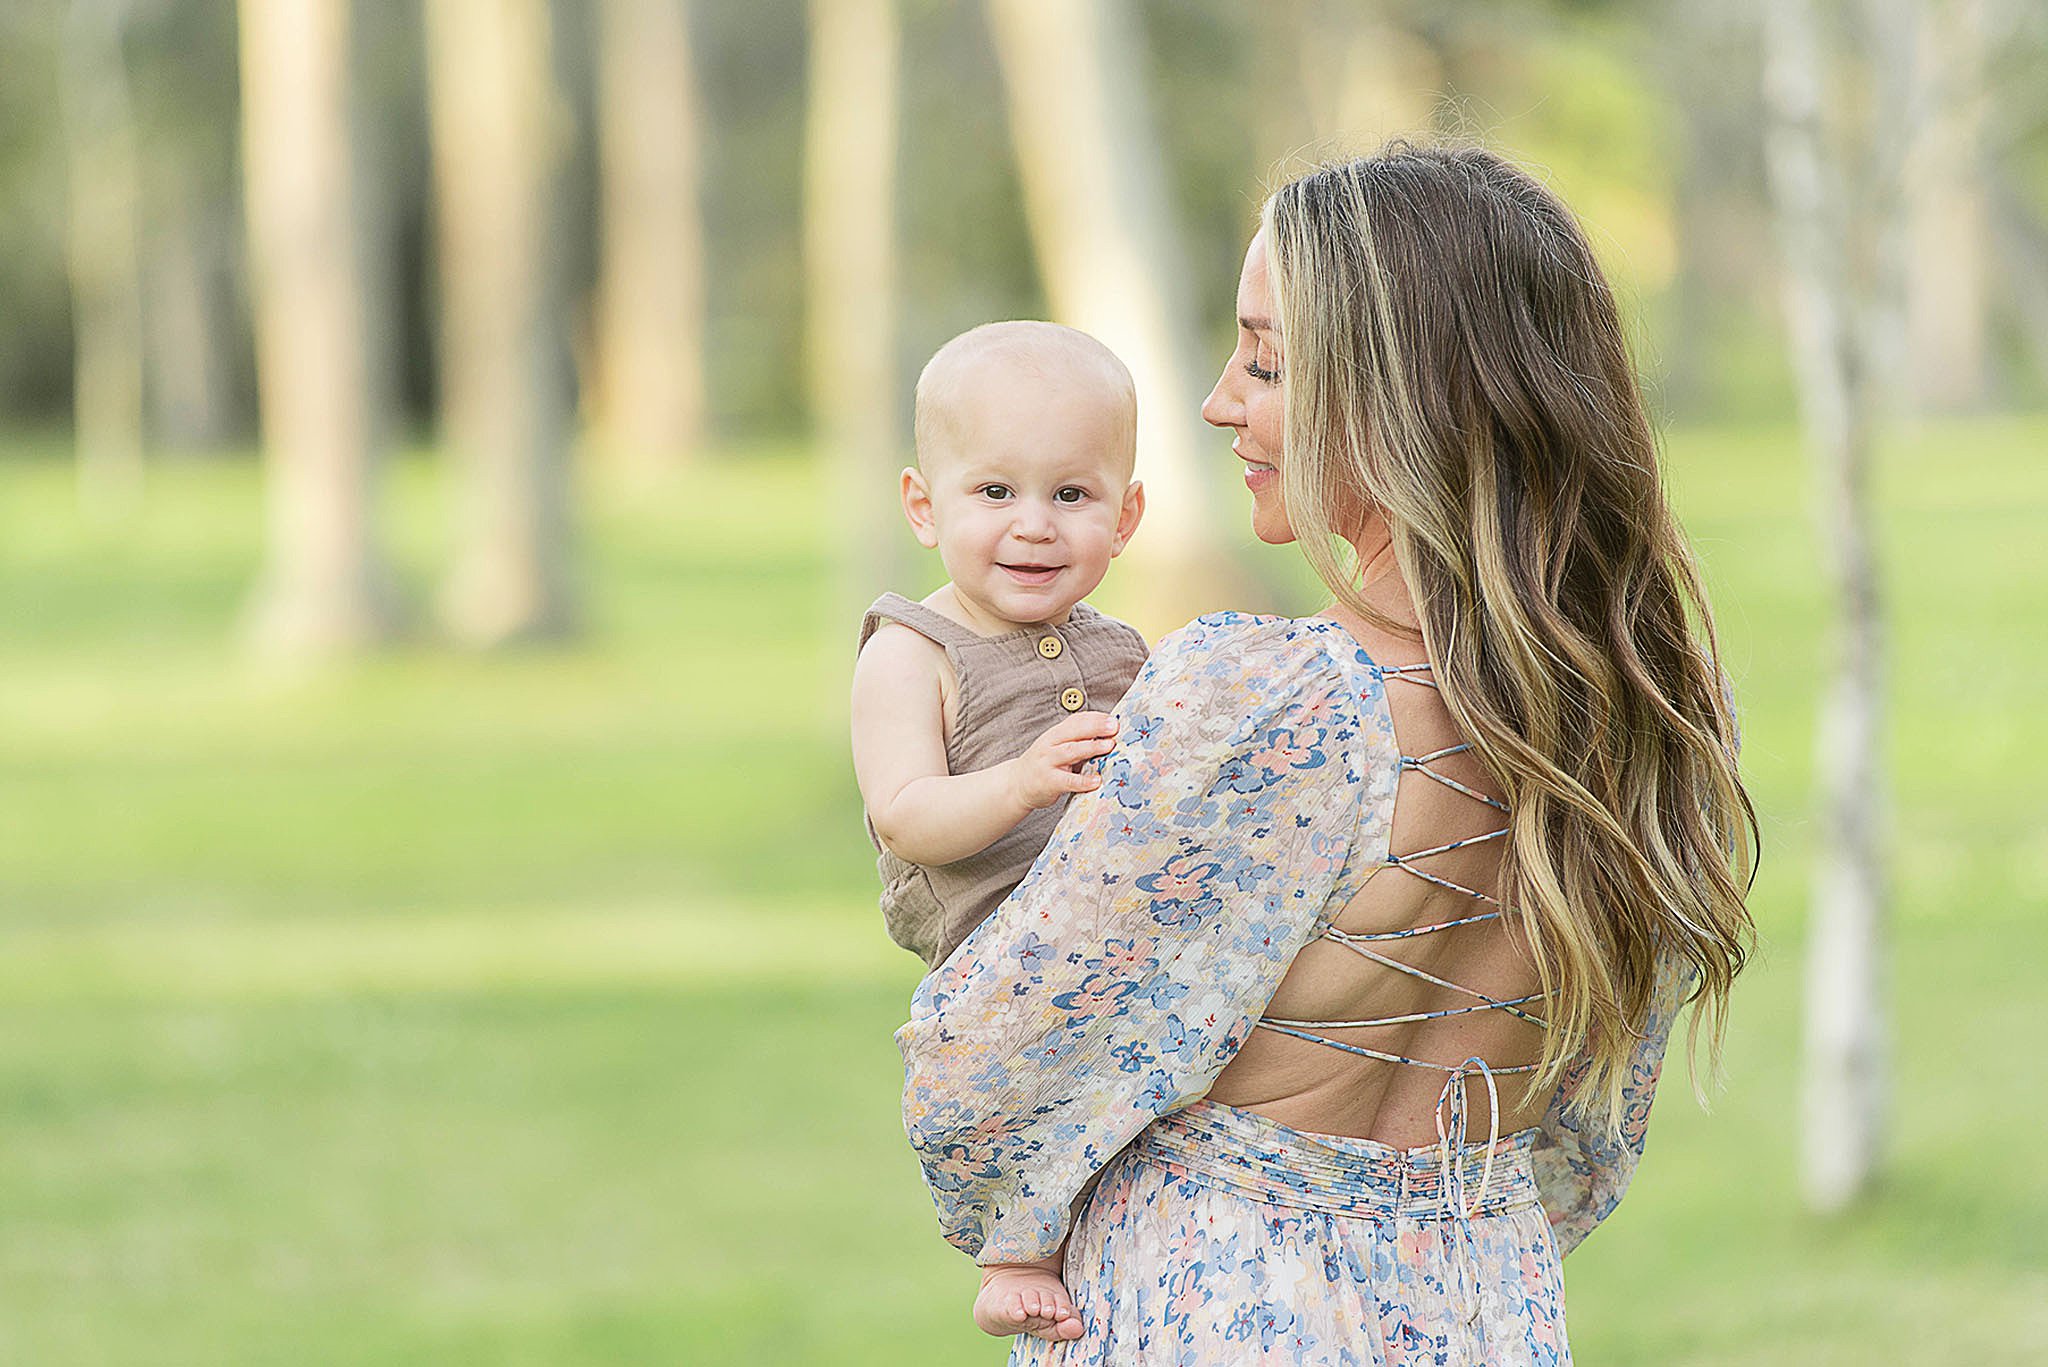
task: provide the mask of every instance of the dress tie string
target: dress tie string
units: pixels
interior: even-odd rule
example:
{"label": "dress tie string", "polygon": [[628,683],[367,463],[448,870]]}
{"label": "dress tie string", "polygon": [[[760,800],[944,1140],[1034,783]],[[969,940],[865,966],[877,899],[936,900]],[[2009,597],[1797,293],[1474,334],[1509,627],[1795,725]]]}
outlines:
{"label": "dress tie string", "polygon": [[[1436,1107],[1439,1165],[1446,1218],[1452,1226],[1453,1258],[1457,1265],[1458,1293],[1465,1304],[1467,1326],[1477,1322],[1481,1310],[1472,1219],[1481,1211],[1491,1185],[1499,1137],[1499,1103],[1494,1072],[1483,1059],[1472,1055],[1450,1070]],[[1489,1135],[1477,1193],[1468,1197],[1468,1107],[1464,1083],[1475,1071],[1484,1081],[1488,1097]]]}

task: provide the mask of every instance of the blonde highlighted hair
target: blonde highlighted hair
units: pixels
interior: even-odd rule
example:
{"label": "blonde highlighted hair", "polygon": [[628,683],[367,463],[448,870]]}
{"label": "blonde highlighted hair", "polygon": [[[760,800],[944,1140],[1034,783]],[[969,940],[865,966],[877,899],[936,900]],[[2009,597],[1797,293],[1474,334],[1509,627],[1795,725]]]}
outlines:
{"label": "blonde highlighted hair", "polygon": [[1422,639],[1446,705],[1511,808],[1498,894],[1520,925],[1551,1007],[1538,1085],[1552,1085],[1582,1048],[1590,1060],[1578,1092],[1588,1117],[1614,1124],[1633,1044],[1649,1009],[1662,955],[1673,954],[1692,974],[1693,1036],[1717,1060],[1730,987],[1754,943],[1745,900],[1756,851],[1756,816],[1737,773],[1735,724],[1701,576],[1664,495],[1656,450],[1612,293],[1570,211],[1533,177],[1486,150],[1393,144],[1377,155],[1323,167],[1282,186],[1262,215],[1287,384],[1283,489],[1290,522],[1314,570],[1341,602],[1381,626],[1394,626],[1364,601],[1348,543],[1358,508],[1377,507],[1419,614]]}

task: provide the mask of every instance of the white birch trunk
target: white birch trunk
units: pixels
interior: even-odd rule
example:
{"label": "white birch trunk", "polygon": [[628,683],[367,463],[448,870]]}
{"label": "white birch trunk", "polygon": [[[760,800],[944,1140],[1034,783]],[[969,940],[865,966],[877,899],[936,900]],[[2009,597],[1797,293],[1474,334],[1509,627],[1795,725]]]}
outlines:
{"label": "white birch trunk", "polygon": [[1221,466],[1226,463],[1221,442],[1209,442],[1198,412],[1208,375],[1197,354],[1185,287],[1186,267],[1147,95],[1142,48],[1129,7],[1086,0],[987,0],[1024,193],[1027,220],[1054,318],[1093,334],[1118,354],[1133,373],[1139,400],[1137,473],[1148,494],[1147,519],[1118,570],[1119,601],[1134,603],[1138,626],[1151,632],[1180,624],[1220,600],[1211,485],[1201,469],[1205,448]]}
{"label": "white birch trunk", "polygon": [[253,634],[261,648],[290,657],[345,651],[384,636],[392,625],[387,579],[374,549],[374,460],[349,95],[351,8],[350,0],[242,0],[239,10],[245,184],[265,479],[266,563],[252,613]]}
{"label": "white birch trunk", "polygon": [[603,0],[598,6],[598,134],[601,242],[596,327],[594,422],[598,444],[623,472],[642,483],[679,472],[702,441],[704,422],[704,241],[699,198],[700,120],[685,0]]}
{"label": "white birch trunk", "polygon": [[[1867,182],[1850,187],[1829,175],[1839,165],[1867,178],[1900,164],[1903,108],[1871,120],[1855,156],[1830,149],[1823,80],[1827,68],[1811,0],[1776,0],[1765,8],[1766,156],[1784,257],[1783,283],[1791,346],[1816,474],[1833,616],[1817,734],[1816,784],[1820,815],[1807,973],[1801,1181],[1808,1202],[1820,1210],[1840,1209],[1866,1191],[1880,1162],[1887,1085],[1883,998],[1883,895],[1879,857],[1881,693],[1879,618],[1868,483],[1875,381],[1889,352],[1887,314],[1898,255],[1895,202]],[[1896,51],[1879,42],[1872,57],[1879,95],[1896,88]],[[1867,243],[1873,270],[1860,276],[1847,267],[1858,240]],[[1868,205],[1869,215],[1852,219],[1850,204]]]}
{"label": "white birch trunk", "polygon": [[443,432],[461,482],[457,559],[442,596],[443,616],[458,639],[485,646],[561,634],[573,624],[567,560],[567,389],[554,239],[558,171],[566,146],[566,115],[553,74],[550,16],[546,0],[429,0],[424,12],[439,272]]}
{"label": "white birch trunk", "polygon": [[906,533],[897,507],[895,474],[910,459],[901,424],[902,401],[897,366],[897,304],[894,202],[897,170],[900,32],[895,0],[811,0],[804,214],[809,385],[816,432],[827,462],[831,525],[837,529],[834,620],[851,621],[884,588],[897,587]]}
{"label": "white birch trunk", "polygon": [[67,251],[73,304],[74,362],[74,437],[81,504],[89,516],[112,517],[132,512],[139,503],[143,476],[143,359],[136,138],[122,46],[129,10],[127,0],[70,0],[63,32],[60,84],[68,179]]}

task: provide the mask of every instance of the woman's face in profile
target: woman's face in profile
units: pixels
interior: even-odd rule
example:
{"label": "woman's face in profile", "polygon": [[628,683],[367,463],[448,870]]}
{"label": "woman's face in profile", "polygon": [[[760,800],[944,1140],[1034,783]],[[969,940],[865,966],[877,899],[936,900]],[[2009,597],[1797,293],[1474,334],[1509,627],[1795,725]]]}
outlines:
{"label": "woman's face in profile", "polygon": [[1237,296],[1237,346],[1201,410],[1205,421],[1233,432],[1232,450],[1244,464],[1244,479],[1252,497],[1252,528],[1261,541],[1282,545],[1295,539],[1286,511],[1279,470],[1283,455],[1285,390],[1280,340],[1268,275],[1264,232],[1253,238],[1243,264]]}

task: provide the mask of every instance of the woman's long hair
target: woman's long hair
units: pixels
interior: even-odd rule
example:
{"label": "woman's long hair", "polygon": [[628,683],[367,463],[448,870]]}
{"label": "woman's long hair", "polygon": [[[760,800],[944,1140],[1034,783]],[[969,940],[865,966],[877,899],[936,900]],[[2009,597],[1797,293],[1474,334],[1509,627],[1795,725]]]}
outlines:
{"label": "woman's long hair", "polygon": [[1710,1058],[1717,1058],[1730,987],[1754,940],[1744,901],[1756,851],[1756,817],[1737,774],[1735,725],[1701,576],[1664,496],[1656,450],[1611,290],[1571,212],[1533,177],[1486,150],[1394,144],[1378,155],[1324,167],[1285,185],[1266,202],[1263,218],[1287,381],[1283,487],[1289,519],[1310,562],[1339,601],[1382,626],[1394,625],[1364,602],[1345,542],[1349,510],[1376,505],[1385,519],[1444,701],[1510,806],[1499,893],[1523,931],[1551,1009],[1538,1085],[1551,1085],[1583,1049],[1582,1112],[1611,1125],[1666,951],[1691,969],[1696,1046],[1704,1018]]}

